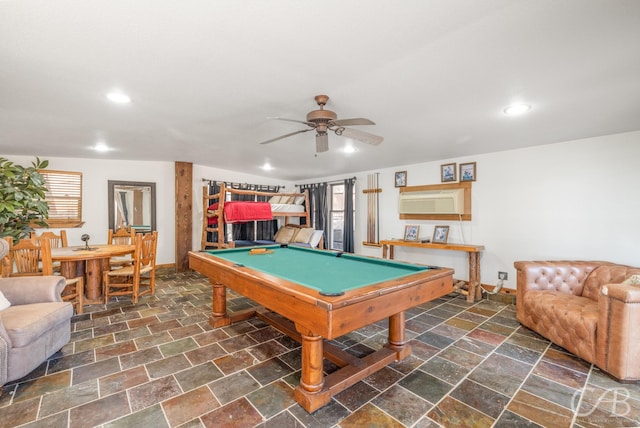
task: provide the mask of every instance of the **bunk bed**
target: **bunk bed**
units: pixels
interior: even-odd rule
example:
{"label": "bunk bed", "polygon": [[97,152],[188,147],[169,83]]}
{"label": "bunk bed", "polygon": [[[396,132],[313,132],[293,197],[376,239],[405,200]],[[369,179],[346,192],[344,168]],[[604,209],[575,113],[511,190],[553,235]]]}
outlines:
{"label": "bunk bed", "polygon": [[[254,221],[266,221],[281,217],[285,228],[302,228],[306,225],[310,225],[308,193],[276,193],[252,190],[235,189],[220,183],[220,192],[209,195],[207,187],[203,187],[203,216],[201,250],[211,249],[232,248],[239,246],[273,244],[277,235],[271,241],[244,241],[240,244],[232,240],[226,240],[225,224],[230,224]],[[251,195],[255,201],[241,201],[231,200],[230,195]],[[299,224],[301,219],[305,220],[303,226],[292,224],[294,218]],[[321,230],[318,246],[322,247],[323,242]],[[256,201],[258,196],[269,199],[267,201]]]}

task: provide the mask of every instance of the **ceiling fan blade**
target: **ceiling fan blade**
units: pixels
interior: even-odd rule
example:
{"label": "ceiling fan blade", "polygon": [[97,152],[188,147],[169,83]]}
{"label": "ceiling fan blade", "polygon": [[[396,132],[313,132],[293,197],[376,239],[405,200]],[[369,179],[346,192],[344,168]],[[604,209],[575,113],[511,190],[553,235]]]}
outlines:
{"label": "ceiling fan blade", "polygon": [[325,152],[329,150],[328,141],[328,135],[327,133],[323,133],[321,134],[317,134],[316,137],[316,152],[318,153]]}
{"label": "ceiling fan blade", "polygon": [[301,133],[307,132],[312,130],[312,128],[308,128],[310,129],[306,129],[297,131],[287,134],[268,140],[262,142],[259,144],[268,144],[285,138]]}
{"label": "ceiling fan blade", "polygon": [[300,123],[307,125],[314,128],[316,127],[316,124],[312,122],[304,121],[300,120],[292,119],[277,117],[269,117],[269,119],[271,119],[287,121],[293,122]]}
{"label": "ceiling fan blade", "polygon": [[374,145],[378,145],[383,142],[384,138],[380,136],[368,133],[363,131],[347,128],[343,128],[339,135],[346,137],[352,138],[359,141],[369,144]]}
{"label": "ceiling fan blade", "polygon": [[331,121],[330,125],[342,126],[365,125],[374,125],[376,124],[372,121],[368,119],[364,118],[353,118],[351,119],[342,119]]}

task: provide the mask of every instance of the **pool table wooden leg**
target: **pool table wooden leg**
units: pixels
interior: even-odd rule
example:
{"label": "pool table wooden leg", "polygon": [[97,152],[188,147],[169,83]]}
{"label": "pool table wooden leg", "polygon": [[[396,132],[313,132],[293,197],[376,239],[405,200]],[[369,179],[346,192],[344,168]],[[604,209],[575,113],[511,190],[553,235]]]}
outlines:
{"label": "pool table wooden leg", "polygon": [[230,315],[227,313],[226,306],[226,288],[224,285],[211,280],[213,288],[212,293],[213,293],[212,300],[212,314],[208,321],[210,325],[215,328],[229,325],[232,323],[252,318],[256,313],[256,309],[249,309],[235,312]]}
{"label": "pool table wooden leg", "polygon": [[296,327],[301,335],[302,351],[302,367],[300,383],[296,388],[294,392],[294,397],[302,407],[310,413],[327,404],[331,399],[331,393],[328,389],[323,389],[324,385],[323,364],[323,338],[314,334],[309,331],[302,331],[296,324]]}
{"label": "pool table wooden leg", "polygon": [[402,360],[411,354],[411,347],[406,344],[405,329],[405,311],[389,316],[389,328],[388,343],[386,347],[396,352],[398,360]]}

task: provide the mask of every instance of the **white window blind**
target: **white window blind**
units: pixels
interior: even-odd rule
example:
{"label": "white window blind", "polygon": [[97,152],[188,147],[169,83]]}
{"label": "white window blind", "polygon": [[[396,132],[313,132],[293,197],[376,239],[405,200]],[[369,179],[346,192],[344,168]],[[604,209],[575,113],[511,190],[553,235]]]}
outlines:
{"label": "white window blind", "polygon": [[45,199],[49,207],[49,215],[47,221],[50,227],[75,227],[82,224],[82,173],[78,172],[43,170],[38,170],[44,179],[47,190]]}

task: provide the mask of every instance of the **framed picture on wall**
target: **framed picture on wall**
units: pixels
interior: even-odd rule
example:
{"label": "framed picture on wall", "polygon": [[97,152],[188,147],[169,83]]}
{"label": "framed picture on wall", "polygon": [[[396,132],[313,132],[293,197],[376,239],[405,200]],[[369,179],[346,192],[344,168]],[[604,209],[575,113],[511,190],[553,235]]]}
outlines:
{"label": "framed picture on wall", "polygon": [[452,163],[448,164],[445,164],[441,165],[441,181],[444,182],[452,182],[456,181],[456,163]]}
{"label": "framed picture on wall", "polygon": [[449,226],[435,226],[433,234],[432,241],[434,243],[447,243],[448,236],[449,230]]}
{"label": "framed picture on wall", "polygon": [[395,172],[395,187],[405,187],[407,184],[407,172],[405,171],[398,171],[400,172]]}
{"label": "framed picture on wall", "polygon": [[460,164],[460,182],[467,181],[476,181],[476,162],[466,163]]}
{"label": "framed picture on wall", "polygon": [[407,225],[405,227],[404,240],[407,241],[416,241],[418,240],[419,232],[419,226],[417,225]]}

